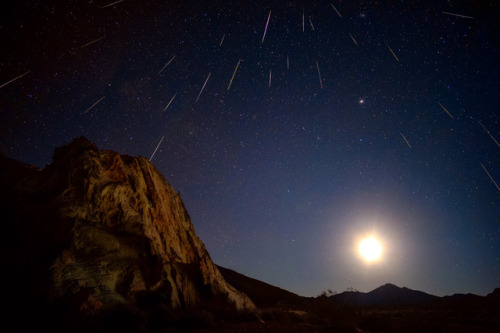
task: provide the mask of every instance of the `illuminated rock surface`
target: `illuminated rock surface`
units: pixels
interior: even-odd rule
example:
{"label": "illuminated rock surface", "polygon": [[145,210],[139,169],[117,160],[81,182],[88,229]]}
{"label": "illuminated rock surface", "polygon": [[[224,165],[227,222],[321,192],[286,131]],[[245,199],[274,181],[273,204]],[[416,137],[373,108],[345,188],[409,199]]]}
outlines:
{"label": "illuminated rock surface", "polygon": [[253,311],[255,307],[249,298],[226,283],[195,231],[180,196],[148,160],[142,157],[137,158],[99,149],[83,137],[55,151],[52,164],[41,170],[3,157],[0,172],[2,188],[2,210],[6,217],[2,230],[8,246],[4,263],[10,270],[11,298],[19,301],[13,306],[24,307],[29,303],[35,306],[60,305],[68,315],[95,314],[121,304],[135,305],[151,298],[159,299],[166,309],[178,309],[227,305],[240,311]]}

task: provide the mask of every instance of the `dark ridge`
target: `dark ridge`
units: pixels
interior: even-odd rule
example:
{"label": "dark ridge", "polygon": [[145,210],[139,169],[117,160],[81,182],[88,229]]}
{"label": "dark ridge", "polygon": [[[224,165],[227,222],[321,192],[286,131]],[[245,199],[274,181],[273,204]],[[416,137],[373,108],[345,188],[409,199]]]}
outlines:
{"label": "dark ridge", "polygon": [[303,308],[313,299],[304,297],[280,288],[255,279],[251,278],[227,268],[217,266],[226,281],[232,286],[248,295],[258,308],[271,307],[284,307]]}
{"label": "dark ridge", "polygon": [[402,288],[392,284],[388,283],[367,293],[357,292],[346,292],[331,296],[330,299],[335,302],[353,306],[377,306],[382,307],[405,306],[413,306],[431,302],[438,299],[439,297],[419,291],[414,290],[404,287]]}

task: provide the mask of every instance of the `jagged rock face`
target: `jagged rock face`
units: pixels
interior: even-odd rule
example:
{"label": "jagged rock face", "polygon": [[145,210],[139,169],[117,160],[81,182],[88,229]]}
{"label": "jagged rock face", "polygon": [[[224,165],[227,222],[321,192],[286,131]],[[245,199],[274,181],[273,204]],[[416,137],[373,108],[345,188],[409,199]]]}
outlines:
{"label": "jagged rock face", "polygon": [[[26,259],[9,256],[3,261],[15,271],[14,278],[21,286],[15,292],[50,303],[65,302],[82,312],[95,313],[108,306],[133,301],[139,293],[152,292],[164,296],[172,308],[196,306],[217,298],[226,300],[239,310],[251,310],[255,307],[248,297],[231,286],[225,281],[211,259],[204,245],[195,233],[193,225],[180,197],[147,159],[130,157],[110,151],[101,151],[83,137],[55,151],[53,163],[42,171],[4,158],[0,170],[2,210],[7,218],[2,228],[9,241],[9,247]],[[41,283],[37,287],[33,279]]]}

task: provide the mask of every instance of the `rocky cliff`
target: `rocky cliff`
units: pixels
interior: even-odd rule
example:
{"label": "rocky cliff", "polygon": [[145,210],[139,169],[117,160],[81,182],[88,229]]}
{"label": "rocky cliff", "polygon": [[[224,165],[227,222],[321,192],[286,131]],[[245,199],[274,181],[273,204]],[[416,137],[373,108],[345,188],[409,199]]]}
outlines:
{"label": "rocky cliff", "polygon": [[228,284],[212,261],[204,245],[195,233],[193,225],[180,197],[149,161],[143,157],[136,158],[100,149],[86,139],[80,138],[55,151],[52,163],[42,170],[2,157],[0,165],[1,203],[3,248],[2,261],[9,280],[7,295],[13,309],[26,311],[27,307],[42,307],[58,305],[67,314],[95,314],[120,304],[139,304],[153,294],[167,309],[180,309],[225,304],[241,311],[253,311],[254,305],[248,297]]}

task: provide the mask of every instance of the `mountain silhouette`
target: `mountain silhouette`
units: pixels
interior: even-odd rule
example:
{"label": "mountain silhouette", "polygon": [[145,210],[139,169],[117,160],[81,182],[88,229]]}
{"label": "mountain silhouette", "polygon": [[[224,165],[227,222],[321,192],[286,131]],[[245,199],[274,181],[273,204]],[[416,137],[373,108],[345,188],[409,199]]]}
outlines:
{"label": "mountain silhouette", "polygon": [[438,297],[420,291],[414,290],[404,287],[399,287],[393,284],[388,283],[367,293],[356,291],[348,291],[331,296],[330,299],[334,302],[354,306],[398,306],[417,305],[431,302],[437,300]]}

